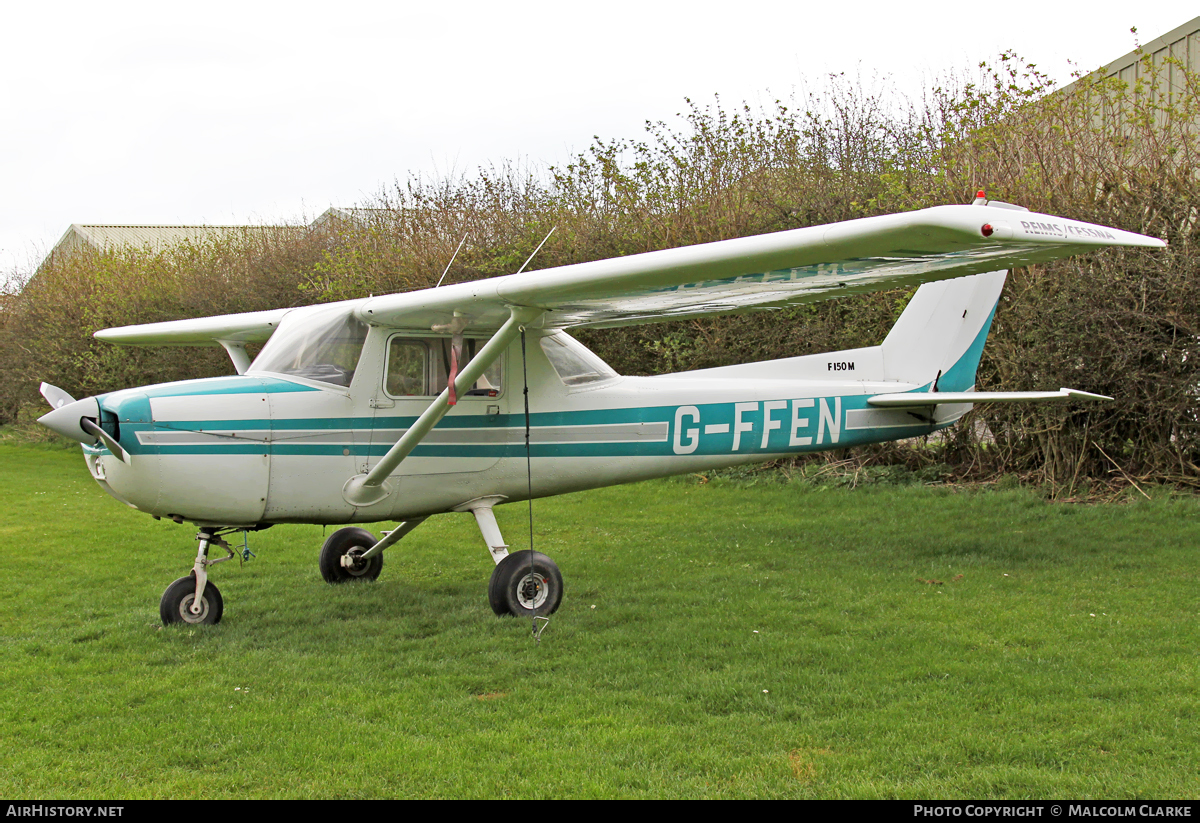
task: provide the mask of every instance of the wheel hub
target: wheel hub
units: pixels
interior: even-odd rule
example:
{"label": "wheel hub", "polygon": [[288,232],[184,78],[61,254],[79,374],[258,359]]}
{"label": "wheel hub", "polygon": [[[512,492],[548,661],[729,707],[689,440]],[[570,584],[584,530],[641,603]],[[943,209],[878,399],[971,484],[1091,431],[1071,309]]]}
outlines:
{"label": "wheel hub", "polygon": [[182,621],[191,624],[198,624],[203,623],[209,612],[209,604],[207,598],[201,598],[200,605],[200,610],[198,614],[192,612],[192,606],[195,601],[195,594],[188,594],[180,601],[179,610]]}
{"label": "wheel hub", "polygon": [[341,565],[351,576],[361,576],[367,572],[369,567],[369,563],[361,558],[366,549],[356,547],[349,550],[341,559]]}
{"label": "wheel hub", "polygon": [[533,610],[539,608],[546,602],[549,590],[545,576],[536,572],[525,575],[517,585],[517,600],[524,609]]}

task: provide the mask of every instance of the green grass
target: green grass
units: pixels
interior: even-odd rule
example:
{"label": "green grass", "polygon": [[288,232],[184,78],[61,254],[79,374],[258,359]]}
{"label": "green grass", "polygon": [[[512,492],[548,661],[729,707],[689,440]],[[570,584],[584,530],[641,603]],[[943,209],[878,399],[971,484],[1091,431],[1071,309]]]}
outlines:
{"label": "green grass", "polygon": [[[1112,506],[1051,505],[1028,491],[956,492],[943,487],[818,488],[807,484],[660,481],[535,502],[536,546],[558,560],[566,580],[566,599],[537,645],[525,621],[495,618],[484,597],[491,564],[469,514],[434,517],[390,551],[379,582],[329,587],[316,572],[321,528],[283,525],[250,538],[259,559],[213,571],[226,600],[225,620],[217,627],[160,627],[156,608],[162,589],[191,568],[194,529],[152,520],[113,501],[89,479],[78,452],[0,445],[0,730],[0,796],[17,798],[254,797],[620,797],[1195,798],[1200,795],[1197,697],[1197,499],[1172,497]],[[525,541],[524,506],[498,509],[507,538],[517,547]]]}

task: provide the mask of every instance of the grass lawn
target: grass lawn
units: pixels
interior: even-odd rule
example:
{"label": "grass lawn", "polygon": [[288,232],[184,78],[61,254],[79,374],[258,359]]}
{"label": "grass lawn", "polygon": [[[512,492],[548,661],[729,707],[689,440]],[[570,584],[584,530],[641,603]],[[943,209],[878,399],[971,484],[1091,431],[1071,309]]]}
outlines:
{"label": "grass lawn", "polygon": [[[195,558],[194,528],[156,521],[116,503],[90,480],[78,451],[0,445],[0,796],[12,798],[274,797],[615,797],[1200,798],[1200,715],[1197,711],[1200,500],[1173,496],[1104,507],[1049,503],[1023,490],[967,492],[929,486],[828,489],[807,484],[659,481],[535,502],[535,541],[563,568],[567,596],[538,644],[527,622],[493,616],[484,596],[491,563],[469,514],[434,517],[390,551],[379,582],[328,587],[316,571],[322,528],[282,525],[250,537],[257,560],[219,565],[212,574],[227,602],[218,627],[160,627],[157,599]],[[497,510],[507,538],[519,548],[526,530],[524,505]]]}

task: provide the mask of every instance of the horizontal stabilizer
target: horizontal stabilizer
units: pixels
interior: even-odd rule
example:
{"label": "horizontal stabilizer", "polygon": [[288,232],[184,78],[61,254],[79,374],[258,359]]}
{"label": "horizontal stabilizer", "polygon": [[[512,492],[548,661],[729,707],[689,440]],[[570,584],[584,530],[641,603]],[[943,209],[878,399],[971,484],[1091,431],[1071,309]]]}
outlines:
{"label": "horizontal stabilizer", "polygon": [[1112,400],[1112,397],[1061,387],[1057,392],[913,392],[876,395],[867,400],[868,406],[884,408],[910,408],[927,407],[941,404],[1047,402],[1062,402],[1070,400]]}

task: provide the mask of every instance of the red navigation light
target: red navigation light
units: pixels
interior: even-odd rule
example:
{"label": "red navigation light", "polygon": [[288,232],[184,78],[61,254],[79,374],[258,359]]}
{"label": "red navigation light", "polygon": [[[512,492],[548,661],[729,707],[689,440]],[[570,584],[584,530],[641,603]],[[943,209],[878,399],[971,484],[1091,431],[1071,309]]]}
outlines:
{"label": "red navigation light", "polygon": [[985,237],[989,237],[993,235],[994,230],[991,224],[984,224],[981,228],[981,234]]}
{"label": "red navigation light", "polygon": [[979,190],[976,195],[976,197],[982,199],[986,199],[986,195],[984,190]]}

